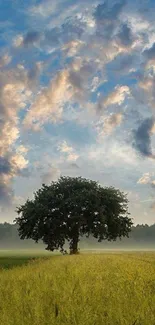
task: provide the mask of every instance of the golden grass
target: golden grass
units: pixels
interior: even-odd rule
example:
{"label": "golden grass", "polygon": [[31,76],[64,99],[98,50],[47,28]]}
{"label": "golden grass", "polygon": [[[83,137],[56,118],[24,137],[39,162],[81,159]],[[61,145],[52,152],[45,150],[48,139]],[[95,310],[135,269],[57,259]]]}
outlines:
{"label": "golden grass", "polygon": [[108,254],[83,254],[75,256],[54,256],[47,259],[42,259],[32,262],[26,266],[18,267],[11,270],[4,270],[0,272],[0,324],[5,325],[70,325],[74,324],[83,325],[155,325],[155,253],[115,254],[110,253]]}

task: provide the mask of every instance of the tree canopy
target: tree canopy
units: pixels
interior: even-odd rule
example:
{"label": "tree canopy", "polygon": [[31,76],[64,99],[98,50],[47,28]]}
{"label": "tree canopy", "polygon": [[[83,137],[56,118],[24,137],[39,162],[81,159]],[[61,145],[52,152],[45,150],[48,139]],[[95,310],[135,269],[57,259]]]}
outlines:
{"label": "tree canopy", "polygon": [[27,200],[25,204],[18,207],[17,212],[19,216],[15,220],[18,226],[19,235],[21,239],[30,238],[37,242],[41,239],[46,246],[47,244],[46,250],[60,250],[63,254],[64,252],[65,239],[69,242],[70,253],[74,254],[78,252],[78,246],[79,238],[84,235],[88,237],[91,235],[96,238],[100,243],[103,240],[113,241],[119,238],[128,236],[133,223],[129,216],[127,195],[113,187],[102,187],[98,182],[79,177],[60,177],[57,182],[53,182],[48,186],[44,184],[42,186],[38,191],[34,193],[34,200]]}

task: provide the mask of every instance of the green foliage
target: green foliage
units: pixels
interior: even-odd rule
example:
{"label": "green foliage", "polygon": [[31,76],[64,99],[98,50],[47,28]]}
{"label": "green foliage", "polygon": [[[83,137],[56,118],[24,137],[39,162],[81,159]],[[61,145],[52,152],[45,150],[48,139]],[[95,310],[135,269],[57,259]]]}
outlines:
{"label": "green foliage", "polygon": [[31,262],[26,266],[18,267],[11,270],[0,271],[0,324],[5,325],[67,325],[71,324],[82,325],[149,325],[155,325],[155,254],[151,253],[109,254],[83,254],[72,256],[54,256],[47,260],[42,260]]}
{"label": "green foliage", "polygon": [[97,182],[79,177],[75,178],[67,177],[62,177],[56,182],[52,182],[51,185],[47,186],[43,184],[41,189],[36,192],[33,200],[27,200],[25,204],[17,208],[17,213],[21,216],[14,219],[19,228],[19,234],[21,239],[30,238],[37,242],[41,240],[47,245],[46,249],[52,251],[59,248],[62,253],[66,252],[64,249],[65,240],[69,241],[70,253],[74,254],[78,252],[77,248],[80,236],[90,236],[90,234],[100,242],[104,240],[112,241],[122,237],[128,236],[133,222],[129,219],[127,195],[112,187],[101,187]]}

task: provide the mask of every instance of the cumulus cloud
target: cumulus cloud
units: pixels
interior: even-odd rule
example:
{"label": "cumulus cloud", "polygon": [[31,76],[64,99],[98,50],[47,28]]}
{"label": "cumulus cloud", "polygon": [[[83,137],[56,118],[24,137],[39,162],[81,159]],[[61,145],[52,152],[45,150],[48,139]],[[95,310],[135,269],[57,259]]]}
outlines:
{"label": "cumulus cloud", "polygon": [[128,86],[116,86],[114,90],[104,98],[101,95],[101,99],[100,97],[97,107],[98,105],[98,110],[100,111],[108,108],[108,106],[112,105],[116,105],[120,106],[124,101],[126,97],[130,95],[130,90]]}
{"label": "cumulus cloud", "polygon": [[87,27],[87,24],[81,18],[76,15],[73,17],[69,17],[59,26],[52,27],[45,30],[43,39],[41,44],[43,45],[48,52],[51,52],[55,50],[60,48],[67,56],[72,56],[77,53],[85,42],[81,39],[84,32]]}
{"label": "cumulus cloud", "polygon": [[28,160],[25,159],[22,154],[19,154],[17,153],[13,155],[10,158],[10,164],[11,162],[13,177],[15,173],[16,176],[16,173],[20,173],[20,170],[25,169],[28,164]]}
{"label": "cumulus cloud", "polygon": [[17,153],[26,154],[27,153],[29,149],[23,145],[19,145],[17,148]]}
{"label": "cumulus cloud", "polygon": [[122,123],[123,117],[122,113],[113,113],[108,116],[103,118],[103,121],[99,122],[97,126],[98,136],[99,141],[103,136],[108,135],[110,135],[114,130],[114,129]]}
{"label": "cumulus cloud", "polygon": [[151,176],[149,172],[148,173],[144,173],[142,177],[136,182],[139,184],[149,184],[151,181]]}
{"label": "cumulus cloud", "polygon": [[0,131],[0,155],[4,155],[10,146],[17,140],[19,136],[18,121],[18,114],[20,110],[25,108],[31,96],[31,92],[28,87],[28,82],[27,75],[24,69],[20,69],[0,73]]}
{"label": "cumulus cloud", "polygon": [[16,175],[20,175],[22,170],[26,169],[28,162],[23,156],[22,148],[19,148],[19,152],[14,152],[13,146],[18,139],[20,134],[19,127],[19,123],[18,114],[20,110],[25,108],[28,101],[31,95],[31,92],[28,87],[28,80],[26,71],[22,68],[17,68],[0,73],[0,167],[0,172],[1,176],[0,181],[0,186],[1,200],[5,203],[11,202],[12,196],[13,195],[11,186],[12,180]]}
{"label": "cumulus cloud", "polygon": [[[88,100],[92,85],[91,78],[96,71],[98,64],[93,62],[87,58],[82,59],[81,57],[78,57],[70,64],[63,70],[60,70],[47,87],[46,87],[39,91],[34,101],[30,107],[26,116],[23,123],[26,128],[31,128],[34,130],[38,130],[46,123],[54,123],[62,121],[62,116],[64,108],[67,103],[73,104],[77,103],[80,105],[86,105]],[[126,89],[122,89],[122,93],[126,91]],[[123,94],[119,96],[123,96]]]}
{"label": "cumulus cloud", "polygon": [[69,73],[69,82],[71,86],[73,93],[73,100],[80,103],[82,101],[83,104],[88,100],[91,86],[91,80],[90,80],[97,68],[98,63],[92,62],[92,60],[88,58],[81,59],[83,58],[77,58],[73,63],[70,68]]}
{"label": "cumulus cloud", "polygon": [[153,179],[154,175],[154,173],[144,173],[140,179],[139,179],[137,183],[140,184],[147,184],[152,185],[150,186],[154,188],[155,186],[155,179]]}
{"label": "cumulus cloud", "polygon": [[65,154],[67,160],[70,161],[76,161],[79,157],[79,156],[72,147],[68,145],[66,141],[63,141],[58,147],[58,151],[60,151],[60,152]]}
{"label": "cumulus cloud", "polygon": [[[64,53],[72,56],[73,52],[66,48],[71,45],[74,52],[75,48],[74,42],[79,42],[86,30],[90,28],[91,21],[87,19],[89,18],[84,19],[84,14],[80,13],[78,15],[76,11],[77,7],[72,4],[66,3],[65,9],[66,10],[62,10],[63,5],[65,5],[61,3],[61,7],[58,2],[54,5],[53,1],[49,1],[50,5],[48,4],[48,0],[44,5],[40,4],[39,6],[35,6],[35,11],[31,11],[36,19],[39,19],[39,24],[36,24],[37,28],[37,35],[35,36],[33,31],[31,32],[30,37],[27,37],[29,43],[31,44],[39,41],[39,45],[45,52],[50,53],[54,52],[55,50],[62,49],[66,52]],[[57,13],[59,17],[58,19],[54,19],[52,12],[51,14],[52,7],[55,7],[55,10],[58,10]],[[47,22],[46,29],[44,26],[42,31],[41,26],[44,20]],[[46,14],[41,15],[41,11],[44,14],[49,5],[50,7]],[[67,4],[69,7],[69,14],[67,14]],[[49,18],[51,15],[52,14],[52,18]]]}
{"label": "cumulus cloud", "polygon": [[133,131],[133,136],[134,140],[133,143],[133,147],[139,152],[141,156],[150,158],[155,159],[155,155],[152,153],[151,142],[151,134],[152,136],[155,130],[155,122],[154,118],[148,118],[144,120],[143,120],[137,129]]}
{"label": "cumulus cloud", "polygon": [[80,49],[81,47],[85,45],[85,42],[82,41],[78,39],[77,40],[73,40],[68,43],[65,44],[62,48],[62,49],[68,57],[72,57],[76,55]]}
{"label": "cumulus cloud", "polygon": [[123,1],[115,3],[111,3],[107,1],[103,2],[105,3],[100,4],[99,3],[95,9],[94,16],[96,22],[97,28],[97,33],[101,34],[103,37],[107,38],[111,38],[116,27],[117,27],[120,15],[122,11],[125,4],[125,1]]}
{"label": "cumulus cloud", "polygon": [[39,92],[35,100],[32,104],[24,120],[24,126],[27,127],[36,127],[39,129],[44,123],[49,122],[56,122],[60,120],[62,115],[64,102],[65,103],[70,98],[70,94],[68,90],[69,87],[68,82],[68,76],[69,78],[68,70],[64,70],[59,72],[52,82],[50,83],[49,87],[45,88]]}

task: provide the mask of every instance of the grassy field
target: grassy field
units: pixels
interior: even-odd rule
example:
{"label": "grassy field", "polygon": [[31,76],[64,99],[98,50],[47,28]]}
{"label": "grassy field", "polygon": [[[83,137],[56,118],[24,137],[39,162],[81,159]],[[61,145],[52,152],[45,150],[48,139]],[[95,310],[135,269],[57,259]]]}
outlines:
{"label": "grassy field", "polygon": [[[41,253],[37,255],[38,259],[35,261],[31,261],[25,266],[16,267],[11,270],[0,270],[0,324],[7,325],[77,325],[155,325],[155,253],[138,252],[138,253],[112,253],[107,252],[102,254],[83,254],[75,256],[51,256],[47,253],[40,259]],[[21,252],[17,258],[22,258]],[[3,252],[1,258],[6,257]],[[27,255],[27,259],[33,255],[29,256]]]}
{"label": "grassy field", "polygon": [[46,251],[34,250],[0,250],[0,270],[5,269],[10,269],[15,267],[18,266],[26,265],[28,263],[32,260],[40,258],[52,256],[50,255],[52,254]]}

